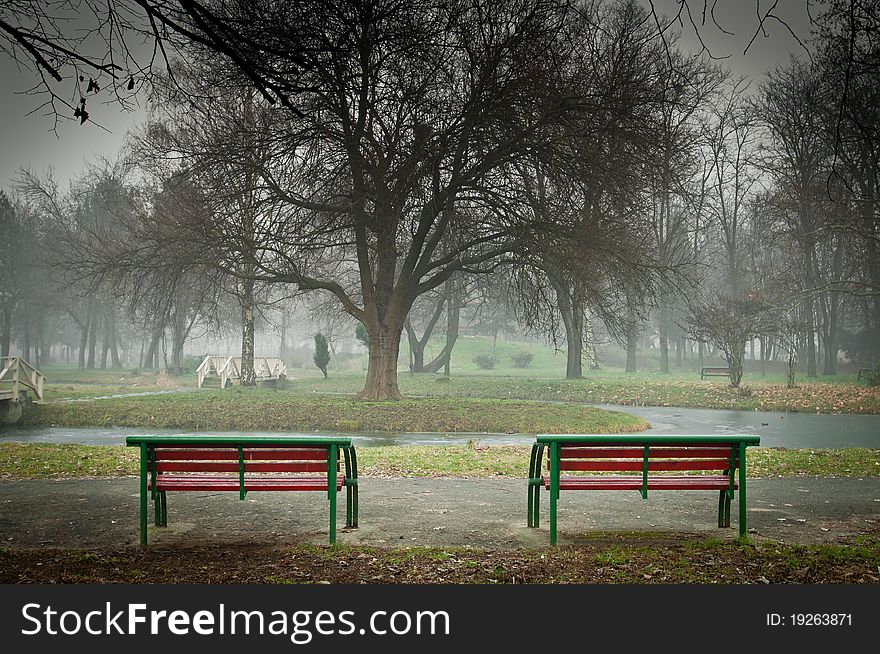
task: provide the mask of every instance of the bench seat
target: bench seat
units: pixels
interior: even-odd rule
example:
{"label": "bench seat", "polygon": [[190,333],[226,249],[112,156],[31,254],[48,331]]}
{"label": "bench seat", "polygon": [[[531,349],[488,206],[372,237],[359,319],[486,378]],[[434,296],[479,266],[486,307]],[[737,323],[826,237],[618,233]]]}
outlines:
{"label": "bench seat", "polygon": [[[687,476],[677,476],[649,477],[647,481],[647,489],[652,490],[728,490],[731,486],[730,478],[725,475],[691,475]],[[560,490],[633,490],[640,491],[643,487],[643,476],[560,476]],[[543,476],[542,480],[544,487],[549,490],[551,482],[549,476]],[[738,484],[734,481],[734,489],[738,489]]]}
{"label": "bench seat", "polygon": [[[157,476],[156,487],[157,491],[185,490],[190,491],[240,491],[239,478],[227,475],[211,476],[161,474]],[[327,475],[318,477],[305,477],[301,476],[281,477],[246,477],[244,481],[244,491],[328,491]],[[337,492],[343,488],[344,478],[341,474],[336,477]],[[152,481],[148,485],[148,490],[152,490]]]}

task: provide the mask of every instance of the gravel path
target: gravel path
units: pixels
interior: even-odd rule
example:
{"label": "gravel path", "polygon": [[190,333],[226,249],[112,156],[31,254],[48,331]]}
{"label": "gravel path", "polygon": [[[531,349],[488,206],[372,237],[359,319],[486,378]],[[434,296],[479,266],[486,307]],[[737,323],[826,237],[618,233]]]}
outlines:
{"label": "gravel path", "polygon": [[[344,530],[344,494],[339,504],[339,542],[390,547],[409,545],[452,546],[475,546],[499,549],[545,546],[548,542],[546,492],[542,497],[542,529],[528,529],[525,525],[526,486],[522,480],[399,479],[363,478],[360,487],[360,529]],[[138,543],[138,486],[136,478],[48,481],[13,481],[0,483],[0,546],[11,548],[110,548]],[[327,500],[320,493],[251,493],[243,503],[234,493],[187,493],[168,494],[169,527],[150,530],[151,543],[173,544],[216,543],[234,539],[257,543],[298,542],[326,543]],[[854,479],[787,478],[750,480],[748,493],[749,523],[753,538],[799,543],[819,543],[857,534],[880,523],[880,478]],[[734,538],[738,535],[736,501],[732,507],[732,529],[716,529],[716,494],[708,492],[654,492],[645,503],[636,492],[597,491],[562,493],[559,522],[561,544],[573,543],[607,531],[694,532],[709,538]]]}

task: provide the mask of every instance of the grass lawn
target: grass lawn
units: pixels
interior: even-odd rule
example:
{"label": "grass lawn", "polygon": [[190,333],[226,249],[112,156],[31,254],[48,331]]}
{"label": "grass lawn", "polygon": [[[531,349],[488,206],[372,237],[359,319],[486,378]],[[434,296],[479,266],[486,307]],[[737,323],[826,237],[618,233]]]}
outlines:
{"label": "grass lawn", "polygon": [[[452,446],[358,447],[359,473],[364,476],[485,478],[494,477],[526,478],[528,472],[530,446],[484,446],[477,444]],[[138,474],[138,450],[119,446],[102,446],[0,442],[0,479],[47,479],[130,476]],[[808,476],[831,477],[880,477],[880,449],[799,449],[749,448],[747,459],[747,472],[750,477],[787,477]]]}
{"label": "grass lawn", "polygon": [[[484,397],[554,401],[571,401],[608,404],[775,411],[839,414],[880,414],[880,387],[851,384],[819,382],[804,383],[793,389],[786,389],[784,383],[755,382],[736,390],[724,381],[701,381],[691,375],[676,374],[640,373],[632,376],[622,372],[589,372],[583,380],[573,380],[492,374],[465,374],[448,378],[430,374],[399,373],[399,384],[403,395],[437,397]],[[363,387],[363,375],[349,373],[324,379],[311,374],[288,382],[294,393],[355,393]]]}
{"label": "grass lawn", "polygon": [[641,418],[618,412],[570,404],[494,399],[446,398],[413,399],[394,402],[362,402],[341,396],[302,394],[270,389],[233,387],[225,390],[205,390],[200,392],[111,399],[80,403],[53,403],[30,406],[18,424],[25,426],[103,426],[233,430],[367,432],[373,431],[406,432],[584,433],[625,433],[641,431],[649,426]]}
{"label": "grass lawn", "polygon": [[556,549],[497,551],[474,548],[421,547],[386,549],[342,546],[328,547],[302,546],[291,548],[232,543],[208,546],[131,548],[95,551],[52,549],[0,549],[0,583],[271,583],[275,584],[348,583],[632,583],[647,584],[670,583],[880,583],[880,533],[871,533],[833,544],[804,546],[775,543],[746,544],[711,540],[689,535],[621,534],[595,534],[586,544]]}
{"label": "grass lawn", "polygon": [[[25,426],[127,427],[232,430],[366,432],[627,433],[646,429],[646,422],[636,417],[561,402],[851,414],[880,414],[880,389],[854,383],[854,375],[843,375],[786,389],[778,369],[767,379],[748,373],[743,388],[733,390],[725,380],[700,381],[696,373],[681,371],[666,375],[654,372],[626,373],[610,370],[587,370],[583,380],[564,380],[564,360],[549,347],[531,343],[497,341],[494,353],[498,361],[494,370],[483,371],[471,360],[478,354],[493,353],[490,338],[463,337],[457,345],[450,378],[431,374],[412,374],[401,369],[399,381],[402,392],[410,398],[400,402],[356,402],[351,396],[363,387],[365,372],[334,372],[325,380],[315,368],[289,369],[291,379],[281,388],[254,388],[204,389],[199,392],[132,397],[111,396],[195,386],[195,374],[171,377],[163,373],[133,370],[77,370],[72,365],[47,366],[46,404],[30,406],[19,423]],[[513,367],[512,352],[531,351],[535,356],[528,368]],[[107,398],[86,402],[65,402],[61,399]]]}

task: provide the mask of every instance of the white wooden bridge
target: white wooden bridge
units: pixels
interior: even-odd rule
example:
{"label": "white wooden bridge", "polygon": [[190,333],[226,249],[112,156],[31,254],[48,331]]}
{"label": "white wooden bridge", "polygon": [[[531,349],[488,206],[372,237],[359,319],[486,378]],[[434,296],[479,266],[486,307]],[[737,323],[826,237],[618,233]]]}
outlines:
{"label": "white wooden bridge", "polygon": [[38,401],[42,401],[44,396],[45,376],[20,357],[1,357],[0,362],[0,423],[15,423],[22,414],[22,404],[29,400],[28,391],[32,392]]}
{"label": "white wooden bridge", "polygon": [[[216,377],[220,379],[220,388],[226,388],[228,382],[234,383],[241,378],[241,357],[225,356],[207,356],[197,370],[198,381],[197,385],[200,389],[207,378]],[[255,377],[257,381],[273,381],[286,378],[287,372],[286,363],[279,357],[254,357],[254,363]]]}

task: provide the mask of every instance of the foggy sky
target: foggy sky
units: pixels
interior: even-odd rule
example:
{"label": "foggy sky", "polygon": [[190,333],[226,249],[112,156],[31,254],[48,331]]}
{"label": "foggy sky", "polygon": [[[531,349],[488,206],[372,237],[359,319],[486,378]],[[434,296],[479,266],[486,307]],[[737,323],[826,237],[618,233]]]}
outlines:
{"label": "foggy sky", "polygon": [[[2,110],[0,125],[0,188],[9,191],[19,169],[24,165],[40,175],[52,167],[56,180],[65,188],[70,180],[82,171],[85,164],[100,156],[112,158],[116,156],[128,130],[143,122],[145,115],[143,108],[128,113],[114,103],[100,104],[95,97],[89,104],[90,120],[82,127],[77,120],[58,121],[57,134],[51,132],[55,120],[43,110],[34,111],[45,98],[21,94],[34,85],[34,76],[26,71],[18,72],[14,62],[0,54],[0,75],[3,81],[0,91],[0,106]],[[745,55],[743,51],[757,28],[755,0],[719,0],[715,14],[720,25],[734,36],[725,35],[707,19],[706,25],[700,27],[700,35],[715,57],[730,56],[722,62],[735,73],[752,78],[756,84],[765,71],[787,61],[792,52],[802,56],[805,52],[784,26],[775,21],[767,22],[767,37],[759,35]],[[780,0],[775,12],[786,21],[801,40],[806,41],[809,36],[807,0]],[[695,51],[701,49],[686,16],[680,44]],[[655,0],[656,11],[669,15],[676,10],[676,0]],[[699,24],[702,19],[703,0],[689,0],[693,17]],[[760,4],[764,11],[773,3],[763,0]],[[640,0],[648,7],[649,0]]]}

